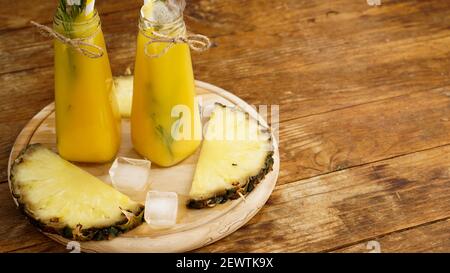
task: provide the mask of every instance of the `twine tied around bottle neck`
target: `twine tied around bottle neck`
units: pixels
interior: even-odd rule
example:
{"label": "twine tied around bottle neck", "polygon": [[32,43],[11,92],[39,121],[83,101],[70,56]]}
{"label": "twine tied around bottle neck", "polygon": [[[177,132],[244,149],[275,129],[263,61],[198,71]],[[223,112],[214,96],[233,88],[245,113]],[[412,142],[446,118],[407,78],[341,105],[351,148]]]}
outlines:
{"label": "twine tied around bottle neck", "polygon": [[[196,52],[203,52],[207,50],[211,47],[211,41],[207,36],[199,34],[188,34],[185,36],[172,37],[153,31],[151,32],[151,36],[142,31],[143,36],[150,40],[145,44],[144,49],[144,53],[150,58],[158,58],[166,54],[170,48],[176,44],[180,44],[184,43],[188,45],[190,49]],[[149,50],[150,45],[154,43],[169,43],[161,52],[154,54],[150,53]]]}
{"label": "twine tied around bottle neck", "polygon": [[30,21],[31,24],[38,28],[38,29],[42,35],[56,39],[62,43],[67,45],[71,47],[83,55],[90,58],[99,58],[103,56],[104,52],[103,48],[97,45],[85,41],[93,38],[98,32],[98,30],[88,37],[84,38],[69,38],[57,32],[53,29],[44,25],[38,23],[34,21]]}

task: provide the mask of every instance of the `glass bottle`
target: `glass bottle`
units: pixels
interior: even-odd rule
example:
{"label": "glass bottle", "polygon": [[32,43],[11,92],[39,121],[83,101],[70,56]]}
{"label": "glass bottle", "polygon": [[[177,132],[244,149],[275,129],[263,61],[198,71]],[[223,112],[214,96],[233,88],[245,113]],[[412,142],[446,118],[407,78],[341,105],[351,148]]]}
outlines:
{"label": "glass bottle", "polygon": [[81,49],[97,54],[101,53],[101,57],[87,56],[72,46],[57,39],[54,43],[55,57],[55,96],[57,147],[60,155],[67,160],[82,162],[106,162],[114,159],[120,145],[120,115],[114,93],[114,88],[111,70],[98,13],[95,10],[91,17],[75,21],[64,20],[55,15],[53,27],[54,31],[68,38],[77,40],[83,43],[78,45]]}
{"label": "glass bottle", "polygon": [[134,74],[134,88],[131,118],[131,131],[133,144],[136,151],[144,157],[161,166],[171,166],[186,158],[196,150],[201,142],[201,126],[198,105],[195,101],[195,88],[193,71],[189,46],[185,43],[156,42],[152,39],[163,37],[169,38],[186,37],[186,28],[181,11],[177,18],[167,23],[162,23],[150,20],[144,17],[142,11],[139,23],[139,32],[137,42],[137,49]]}

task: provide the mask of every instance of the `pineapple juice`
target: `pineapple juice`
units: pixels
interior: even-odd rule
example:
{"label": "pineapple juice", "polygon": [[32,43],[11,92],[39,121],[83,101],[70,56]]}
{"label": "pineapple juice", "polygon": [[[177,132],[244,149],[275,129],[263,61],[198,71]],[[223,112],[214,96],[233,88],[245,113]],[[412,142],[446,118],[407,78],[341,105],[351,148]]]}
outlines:
{"label": "pineapple juice", "polygon": [[[133,144],[136,151],[153,162],[161,166],[171,166],[186,158],[196,150],[201,142],[201,125],[198,106],[195,102],[195,86],[189,46],[184,43],[171,44],[164,42],[149,43],[155,31],[170,38],[186,34],[186,30],[182,15],[175,20],[167,24],[156,24],[141,16],[140,23],[140,30],[138,35],[134,77],[134,86],[131,119],[131,131]],[[182,138],[175,136],[176,132],[182,132],[186,137]],[[173,109],[181,106],[185,111],[179,113]],[[181,128],[176,126],[183,122]]]}
{"label": "pineapple juice", "polygon": [[[120,142],[120,115],[113,90],[114,86],[108,57],[98,14],[95,12],[91,15],[80,14],[74,22],[68,22],[55,17],[54,24],[55,31],[71,39],[87,39],[82,41],[101,47],[103,54],[100,58],[91,58],[82,54],[72,47],[56,39],[54,43],[55,57],[55,95],[56,119],[57,147],[60,155],[67,160],[83,162],[105,162],[113,160],[119,148]],[[92,51],[91,47],[81,46]]]}

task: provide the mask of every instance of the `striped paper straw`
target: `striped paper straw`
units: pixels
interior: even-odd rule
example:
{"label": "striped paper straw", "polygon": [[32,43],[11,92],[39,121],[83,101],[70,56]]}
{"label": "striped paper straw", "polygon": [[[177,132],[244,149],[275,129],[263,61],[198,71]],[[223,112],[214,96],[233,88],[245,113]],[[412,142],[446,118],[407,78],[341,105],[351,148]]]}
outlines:
{"label": "striped paper straw", "polygon": [[94,10],[95,2],[95,0],[87,0],[87,2],[85,10],[85,16],[88,16],[92,14]]}

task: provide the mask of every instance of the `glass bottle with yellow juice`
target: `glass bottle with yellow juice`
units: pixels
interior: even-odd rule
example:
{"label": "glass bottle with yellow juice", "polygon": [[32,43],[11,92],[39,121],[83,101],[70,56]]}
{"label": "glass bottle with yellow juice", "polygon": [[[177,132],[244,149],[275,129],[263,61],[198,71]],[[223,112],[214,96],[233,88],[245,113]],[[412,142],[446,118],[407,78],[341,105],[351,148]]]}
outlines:
{"label": "glass bottle with yellow juice", "polygon": [[66,6],[65,1],[61,1],[55,16],[53,27],[54,31],[74,41],[81,42],[74,45],[70,45],[58,39],[54,41],[55,59],[55,98],[57,147],[60,155],[67,160],[82,162],[106,162],[114,159],[120,145],[120,115],[114,93],[114,88],[111,70],[101,26],[100,18],[95,10],[88,14],[83,13],[86,1],[81,1],[82,6]]}
{"label": "glass bottle with yellow juice", "polygon": [[155,9],[164,9],[167,1],[149,0],[141,10],[134,75],[134,88],[131,117],[131,132],[133,144],[136,151],[144,157],[161,166],[171,166],[181,161],[193,153],[201,143],[201,124],[198,106],[195,100],[195,85],[189,45],[182,43],[161,42],[161,37],[167,38],[186,37],[186,28],[182,14],[184,6],[172,7],[172,18],[157,18]]}

